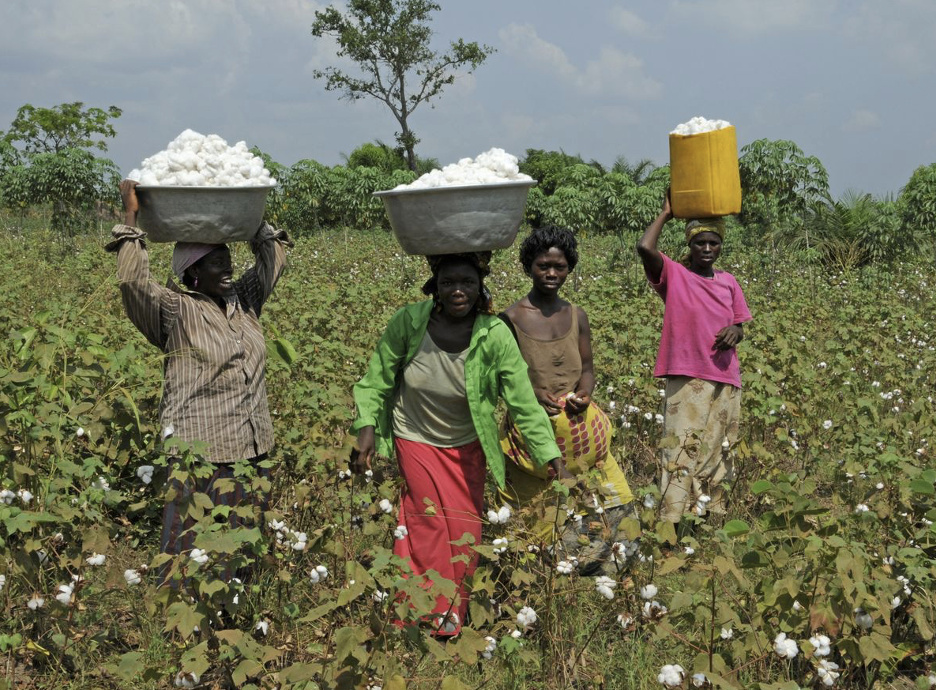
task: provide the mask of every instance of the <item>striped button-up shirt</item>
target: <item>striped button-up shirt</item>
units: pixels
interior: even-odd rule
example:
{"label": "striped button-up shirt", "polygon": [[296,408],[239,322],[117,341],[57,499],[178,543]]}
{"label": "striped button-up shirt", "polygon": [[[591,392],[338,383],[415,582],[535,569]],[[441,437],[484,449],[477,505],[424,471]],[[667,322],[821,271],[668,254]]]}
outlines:
{"label": "striped button-up shirt", "polygon": [[285,234],[264,223],[251,245],[257,262],[235,283],[235,294],[225,299],[224,311],[213,299],[197,292],[184,291],[174,285],[162,287],[151,279],[143,231],[124,225],[115,226],[110,250],[117,252],[117,268],[124,307],[130,320],[153,345],[166,353],[160,419],[163,432],[190,444],[200,442],[204,458],[214,463],[229,463],[267,453],[274,445],[265,384],[266,348],[258,317],[285,265]]}

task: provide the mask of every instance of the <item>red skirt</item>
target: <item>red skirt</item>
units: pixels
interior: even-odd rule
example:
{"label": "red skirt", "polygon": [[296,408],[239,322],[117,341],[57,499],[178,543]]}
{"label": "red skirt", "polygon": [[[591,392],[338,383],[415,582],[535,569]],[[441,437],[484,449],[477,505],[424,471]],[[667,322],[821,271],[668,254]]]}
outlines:
{"label": "red skirt", "polygon": [[457,634],[468,610],[468,596],[465,579],[473,573],[477,564],[477,554],[467,546],[454,546],[452,542],[462,540],[466,532],[472,536],[474,544],[481,544],[481,524],[486,468],[485,457],[479,441],[455,448],[442,448],[397,438],[395,444],[401,475],[407,484],[400,501],[399,524],[406,527],[406,537],[395,540],[394,553],[408,561],[414,574],[419,576],[432,569],[456,585],[456,598],[452,601],[440,595],[433,613],[447,618],[448,625],[441,627],[437,634]]}

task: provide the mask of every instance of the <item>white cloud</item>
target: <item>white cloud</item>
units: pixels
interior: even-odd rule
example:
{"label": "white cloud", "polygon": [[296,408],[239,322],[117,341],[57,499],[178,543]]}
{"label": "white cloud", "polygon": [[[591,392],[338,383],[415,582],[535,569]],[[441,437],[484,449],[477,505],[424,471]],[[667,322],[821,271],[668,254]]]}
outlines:
{"label": "white cloud", "polygon": [[631,36],[641,37],[648,33],[649,29],[648,24],[640,17],[636,14],[619,6],[614,6],[610,12],[610,17],[612,25],[626,35]]}
{"label": "white cloud", "polygon": [[504,45],[503,52],[518,57],[528,65],[537,67],[541,70],[554,72],[559,78],[564,80],[573,79],[576,74],[576,69],[571,63],[563,50],[557,46],[539,37],[534,26],[527,24],[511,24],[499,32],[499,38]]}
{"label": "white cloud", "polygon": [[103,65],[126,63],[140,66],[193,63],[219,66],[243,60],[257,34],[267,34],[266,45],[271,51],[282,50],[283,33],[308,37],[318,3],[303,3],[298,0],[266,0],[262,5],[246,0],[128,0],[116,3],[111,0],[32,0],[28,3],[8,3],[4,10],[4,20],[0,26],[0,41],[18,46],[21,52],[30,52],[40,59],[63,60]]}
{"label": "white cloud", "polygon": [[850,118],[843,126],[843,131],[854,132],[863,132],[879,128],[881,124],[881,120],[879,115],[872,111],[864,109],[860,109],[853,112]]}
{"label": "white cloud", "polygon": [[643,61],[632,54],[622,52],[613,48],[606,47],[601,50],[599,59],[588,63],[583,73],[578,77],[577,82],[582,91],[591,95],[597,95],[603,93],[617,94],[640,100],[660,98],[663,88],[659,82],[645,75]]}
{"label": "white cloud", "polygon": [[862,4],[856,13],[847,20],[844,26],[846,36],[865,45],[869,51],[882,51],[889,61],[906,73],[915,76],[933,72],[936,59],[936,46],[932,40],[936,30],[936,4],[931,0],[893,0],[887,3],[881,3],[876,0],[869,0]]}
{"label": "white cloud", "polygon": [[658,98],[662,93],[662,84],[644,74],[644,63],[640,58],[612,47],[606,46],[600,49],[598,59],[589,61],[582,70],[571,62],[565,52],[558,46],[539,37],[534,26],[513,24],[500,31],[500,38],[504,46],[503,51],[540,71],[551,73],[559,80],[571,86],[582,94],[619,96],[642,100]]}
{"label": "white cloud", "polygon": [[672,6],[673,14],[715,29],[726,29],[755,35],[780,29],[816,29],[827,25],[830,15],[834,12],[838,0],[676,0]]}

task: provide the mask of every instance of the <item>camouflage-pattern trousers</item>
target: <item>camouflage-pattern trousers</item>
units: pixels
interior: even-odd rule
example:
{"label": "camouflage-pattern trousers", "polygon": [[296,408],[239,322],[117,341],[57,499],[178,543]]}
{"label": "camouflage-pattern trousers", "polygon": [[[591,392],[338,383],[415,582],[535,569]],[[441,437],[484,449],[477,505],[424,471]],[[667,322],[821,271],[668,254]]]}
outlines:
{"label": "camouflage-pattern trousers", "polygon": [[[731,482],[734,476],[732,458],[729,451],[737,443],[739,428],[741,389],[729,384],[687,377],[666,377],[660,487],[662,494],[661,518],[676,523],[686,512],[703,512],[725,513],[727,499],[725,484]],[[698,501],[701,496],[707,496],[711,499],[707,503]]]}

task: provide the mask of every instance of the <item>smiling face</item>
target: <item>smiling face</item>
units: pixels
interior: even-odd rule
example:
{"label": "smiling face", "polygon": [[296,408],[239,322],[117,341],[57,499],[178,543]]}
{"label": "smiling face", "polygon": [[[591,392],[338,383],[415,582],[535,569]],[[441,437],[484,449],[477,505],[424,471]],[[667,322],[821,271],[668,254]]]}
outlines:
{"label": "smiling face", "polygon": [[464,318],[472,313],[479,297],[481,281],[478,270],[468,261],[455,261],[443,264],[439,270],[437,277],[438,298],[444,314],[451,318]]}
{"label": "smiling face", "polygon": [[534,289],[544,294],[553,295],[557,294],[567,278],[570,271],[569,263],[564,252],[556,247],[551,247],[545,252],[536,256],[531,264],[530,271]]}
{"label": "smiling face", "polygon": [[225,246],[220,246],[202,258],[188,269],[188,273],[198,281],[195,290],[210,297],[222,297],[231,293],[234,289],[232,264],[230,250]]}
{"label": "smiling face", "polygon": [[717,233],[706,231],[698,234],[689,242],[690,268],[696,272],[710,275],[713,271],[713,266],[720,254],[722,246],[722,239]]}

